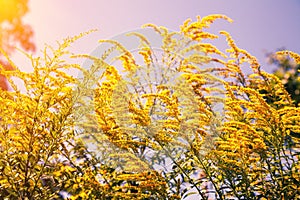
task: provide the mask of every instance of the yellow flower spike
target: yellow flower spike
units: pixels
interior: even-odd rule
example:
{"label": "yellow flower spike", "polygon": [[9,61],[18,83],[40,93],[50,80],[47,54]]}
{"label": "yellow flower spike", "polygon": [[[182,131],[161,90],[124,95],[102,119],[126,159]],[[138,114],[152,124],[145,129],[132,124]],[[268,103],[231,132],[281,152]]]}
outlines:
{"label": "yellow flower spike", "polygon": [[293,58],[296,63],[299,64],[300,64],[300,55],[294,52],[290,51],[279,51],[275,53],[278,55],[288,55]]}
{"label": "yellow flower spike", "polygon": [[145,47],[140,50],[142,51],[139,51],[139,54],[143,56],[144,62],[147,66],[150,66],[152,62],[151,59],[151,49],[149,47]]}
{"label": "yellow flower spike", "polygon": [[154,29],[157,33],[162,34],[161,30],[159,29],[161,28],[156,25],[149,23],[148,24],[144,24],[142,27],[142,28],[146,28],[149,27]]}
{"label": "yellow flower spike", "polygon": [[194,31],[193,33],[188,36],[193,40],[201,42],[204,39],[217,39],[218,37],[217,35],[206,32],[202,32]]}
{"label": "yellow flower spike", "polygon": [[141,41],[141,45],[146,46],[148,47],[146,48],[149,48],[151,44],[150,43],[146,36],[143,35],[143,34],[136,32],[131,32],[133,33],[128,33],[127,36],[134,36],[138,37]]}
{"label": "yellow flower spike", "polygon": [[[213,15],[209,15],[202,18],[201,22],[203,27],[208,28],[209,28],[209,25],[215,21],[217,19],[223,19],[231,23],[233,22],[233,20],[225,15],[215,14]],[[199,20],[197,17],[198,21],[200,21],[200,17]]]}
{"label": "yellow flower spike", "polygon": [[210,15],[201,19],[200,16],[197,16],[197,21],[190,23],[191,21],[190,19],[185,21],[184,23],[180,28],[181,33],[195,41],[201,41],[204,39],[214,39],[218,37],[219,36],[206,32],[203,31],[203,28],[209,28],[210,24],[214,22],[217,19],[224,19],[230,22],[232,22],[232,20],[226,16],[224,15]]}
{"label": "yellow flower spike", "polygon": [[188,25],[192,20],[193,19],[189,18],[188,19],[184,21],[183,25],[180,26],[180,31],[183,33],[187,32],[186,31],[186,27],[188,27]]}
{"label": "yellow flower spike", "polygon": [[133,57],[129,52],[123,54],[118,58],[123,62],[122,65],[125,71],[132,72],[134,72],[137,68],[137,66]]}
{"label": "yellow flower spike", "polygon": [[154,103],[154,99],[156,99],[154,97],[150,97],[144,94],[140,97],[143,98],[147,98],[144,108],[145,110],[145,112],[149,113],[150,110]]}
{"label": "yellow flower spike", "polygon": [[132,117],[135,123],[136,124],[140,124],[142,126],[146,126],[150,124],[151,120],[148,114],[147,110],[137,108],[130,100],[129,102],[129,112],[133,113],[132,114]]}
{"label": "yellow flower spike", "polygon": [[220,35],[221,34],[226,36],[226,41],[227,39],[228,45],[232,48],[227,50],[232,53],[231,56],[232,54],[234,58],[238,58],[239,52],[240,49],[236,46],[235,41],[234,41],[229,33],[225,31],[220,31]]}

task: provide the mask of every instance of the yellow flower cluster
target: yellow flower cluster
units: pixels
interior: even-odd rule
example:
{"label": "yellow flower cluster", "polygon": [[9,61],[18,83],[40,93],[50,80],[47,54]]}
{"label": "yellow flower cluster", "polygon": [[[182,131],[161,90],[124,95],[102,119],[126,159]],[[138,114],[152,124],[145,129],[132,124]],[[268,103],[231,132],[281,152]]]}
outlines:
{"label": "yellow flower cluster", "polygon": [[[178,32],[169,32],[167,28],[148,24],[162,39],[161,53],[157,56],[146,36],[139,33],[128,34],[140,38],[138,52],[143,64],[128,50],[118,42],[110,40],[99,40],[114,45],[99,58],[83,55],[72,57],[89,58],[94,62],[88,71],[75,64],[68,64],[60,58],[69,53],[66,49],[71,43],[85,34],[64,40],[57,50],[47,47],[44,52],[44,58],[30,58],[33,65],[33,71],[29,73],[22,72],[16,67],[15,71],[1,71],[12,86],[12,91],[0,91],[0,198],[21,199],[51,199],[61,190],[68,191],[71,195],[70,199],[179,199],[187,195],[189,188],[194,188],[202,199],[206,199],[207,183],[211,183],[219,199],[243,199],[256,198],[254,191],[259,195],[279,199],[297,199],[300,177],[299,137],[300,133],[300,108],[296,106],[279,78],[260,69],[257,59],[245,50],[239,48],[229,33],[221,30],[220,35],[225,35],[229,47],[225,53],[210,43],[203,43],[204,39],[214,39],[219,36],[204,31],[217,19],[233,20],[223,15],[211,15],[203,18],[197,17],[197,21],[186,20]],[[78,139],[77,134],[89,142],[94,141],[93,145],[98,151],[96,156]],[[122,67],[107,64],[106,59],[116,50],[119,54],[112,59],[121,61]],[[83,71],[83,78],[75,78],[66,73],[70,68]],[[282,51],[277,55],[290,55],[298,64],[300,56],[294,52]],[[14,82],[13,76],[24,82],[25,89],[21,91]],[[248,76],[242,71],[245,66],[253,69]],[[86,109],[91,100],[93,107]],[[156,171],[156,166],[160,166],[161,172]],[[201,177],[194,177],[199,171]],[[215,63],[218,67],[210,67]]]}
{"label": "yellow flower cluster", "polygon": [[289,55],[290,56],[294,59],[297,64],[300,64],[300,55],[294,52],[290,51],[280,51],[275,53],[278,55]]}
{"label": "yellow flower cluster", "polygon": [[[164,27],[148,24],[144,27],[152,27],[162,38],[162,46],[163,54],[157,57],[146,37],[138,33],[129,34],[139,37],[142,42],[138,52],[143,58],[145,68],[139,67],[134,57],[119,44],[114,43],[120,50],[121,55],[117,57],[123,61],[123,67],[128,74],[123,76],[113,67],[113,73],[104,72],[105,80],[99,84],[95,101],[99,124],[111,142],[131,151],[135,155],[148,149],[158,151],[165,150],[166,156],[172,155],[165,148],[175,147],[184,151],[195,161],[195,167],[203,170],[206,174],[210,181],[219,180],[214,185],[216,190],[234,176],[237,181],[230,184],[227,197],[239,194],[238,190],[243,191],[245,195],[252,196],[249,187],[263,193],[262,183],[267,188],[271,187],[268,181],[268,175],[281,173],[285,177],[284,169],[269,167],[269,158],[279,158],[288,153],[287,138],[291,137],[292,142],[297,143],[297,138],[293,137],[299,133],[299,109],[294,106],[290,96],[279,79],[275,76],[262,71],[256,58],[245,50],[238,47],[229,33],[221,30],[220,34],[225,36],[229,47],[225,53],[210,43],[203,43],[204,39],[216,39],[218,36],[205,31],[216,19],[225,19],[231,23],[231,19],[223,15],[211,15],[203,18],[197,17],[197,21],[193,22],[189,19],[180,27],[180,32],[170,32]],[[142,184],[153,188],[160,187],[153,182],[143,183],[139,173],[134,174],[124,174],[120,176],[120,180],[140,180]],[[177,167],[184,172],[192,169],[183,158],[171,158]],[[125,193],[135,187],[127,183],[119,194],[123,198],[133,198],[135,194]],[[170,71],[173,76],[178,76],[181,83],[175,87],[171,86]],[[292,52],[284,51],[277,54],[284,55],[288,54],[298,62],[298,55]],[[245,75],[242,68],[246,66],[253,70],[250,75]],[[216,105],[224,105],[224,112],[214,110]],[[204,64],[217,63],[218,67],[204,68]],[[155,63],[157,58],[162,59],[158,66],[163,66],[158,73],[156,68],[158,63]],[[125,152],[124,157],[131,157],[132,161],[139,158]],[[190,184],[194,182],[185,174]],[[297,174],[299,170],[295,168],[291,169]],[[236,183],[240,186],[233,187]],[[164,81],[159,82],[160,78]]]}
{"label": "yellow flower cluster", "polygon": [[203,31],[204,28],[209,28],[211,23],[212,23],[217,19],[222,19],[232,22],[232,20],[226,16],[224,15],[211,15],[204,17],[203,16],[202,20],[200,16],[197,16],[197,21],[195,22],[190,23],[191,21],[191,19],[186,20],[182,26],[180,28],[181,33],[182,33],[187,37],[192,39],[192,40],[201,42],[204,39],[213,39],[218,38],[218,36],[210,33],[206,32]]}

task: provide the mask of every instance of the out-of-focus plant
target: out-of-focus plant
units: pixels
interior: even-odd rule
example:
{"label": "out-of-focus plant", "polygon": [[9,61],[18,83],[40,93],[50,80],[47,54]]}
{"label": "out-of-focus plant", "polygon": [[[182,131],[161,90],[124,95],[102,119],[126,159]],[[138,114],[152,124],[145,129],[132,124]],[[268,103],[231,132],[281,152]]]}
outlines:
{"label": "out-of-focus plant", "polygon": [[[6,54],[11,55],[19,44],[22,48],[27,51],[35,51],[35,46],[32,40],[33,36],[33,32],[32,27],[24,23],[22,19],[28,11],[28,0],[0,0],[0,48],[4,50]],[[5,68],[1,70],[13,70],[13,67],[5,59],[4,55],[0,52],[0,64]],[[2,75],[0,75],[0,88],[7,90],[8,86],[5,77]]]}
{"label": "out-of-focus plant", "polygon": [[287,56],[289,54],[283,53],[286,51],[279,51],[282,53],[269,53],[268,56],[269,62],[270,64],[274,64],[276,65],[276,69],[274,70],[274,74],[279,78],[281,79],[286,89],[289,93],[294,101],[296,106],[300,103],[300,83],[299,78],[298,80],[299,74],[300,66],[296,61],[292,60]]}

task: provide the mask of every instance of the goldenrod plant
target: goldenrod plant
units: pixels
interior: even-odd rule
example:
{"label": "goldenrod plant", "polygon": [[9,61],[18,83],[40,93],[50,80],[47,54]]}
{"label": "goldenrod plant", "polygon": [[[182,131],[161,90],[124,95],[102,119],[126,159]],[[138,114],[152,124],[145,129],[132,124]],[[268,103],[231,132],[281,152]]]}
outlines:
{"label": "goldenrod plant", "polygon": [[[142,31],[131,32],[128,36],[138,38],[139,44],[133,49],[116,40],[100,40],[100,44],[107,44],[100,55],[72,55],[67,48],[75,41],[90,32],[64,40],[56,49],[46,46],[43,56],[35,58],[29,55],[33,68],[33,72],[23,72],[10,61],[16,70],[12,71],[0,71],[12,85],[12,91],[1,90],[0,134],[1,140],[0,147],[0,195],[2,199],[296,199],[300,197],[299,137],[294,136],[300,134],[300,110],[295,104],[279,78],[263,71],[257,59],[245,50],[238,47],[229,33],[225,31],[215,34],[209,32],[210,26],[217,18],[232,22],[226,15],[211,15],[204,17],[197,17],[197,21],[186,20],[178,32],[148,23],[143,28],[153,31],[150,36],[157,35],[160,41],[154,45],[149,35]],[[215,39],[226,39],[229,47],[226,51],[218,49],[214,44]],[[89,60],[89,66],[74,64],[66,56],[73,59],[84,58]],[[298,63],[299,54],[287,51],[277,53],[291,56]],[[79,71],[81,76],[73,76],[67,73],[71,69]],[[13,81],[17,79],[23,81],[25,89],[22,89]]]}

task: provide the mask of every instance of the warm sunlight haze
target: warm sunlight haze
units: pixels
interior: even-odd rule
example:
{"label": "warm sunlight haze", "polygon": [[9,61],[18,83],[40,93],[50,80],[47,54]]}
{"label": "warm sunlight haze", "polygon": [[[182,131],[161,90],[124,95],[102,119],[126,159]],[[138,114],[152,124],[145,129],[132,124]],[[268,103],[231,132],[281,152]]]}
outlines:
{"label": "warm sunlight haze", "polygon": [[0,0],[0,199],[49,200],[206,200],[246,199],[275,200],[300,199],[300,71],[299,20],[300,2],[295,0],[285,1],[246,1],[230,0],[221,2],[204,0],[153,1],[127,0],[98,1],[94,0],[81,1],[77,0]]}

